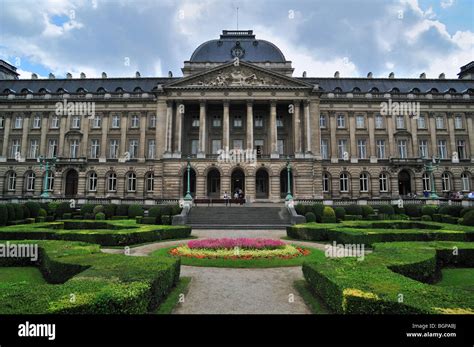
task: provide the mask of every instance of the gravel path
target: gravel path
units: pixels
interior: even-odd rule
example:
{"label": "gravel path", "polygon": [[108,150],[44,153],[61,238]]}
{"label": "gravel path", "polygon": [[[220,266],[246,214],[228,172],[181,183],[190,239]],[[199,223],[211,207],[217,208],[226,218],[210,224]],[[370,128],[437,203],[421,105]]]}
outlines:
{"label": "gravel path", "polygon": [[181,266],[181,276],[193,277],[189,290],[182,303],[176,307],[173,313],[178,314],[307,314],[311,313],[293,286],[294,280],[303,279],[301,267],[253,269],[208,268],[185,266]]}

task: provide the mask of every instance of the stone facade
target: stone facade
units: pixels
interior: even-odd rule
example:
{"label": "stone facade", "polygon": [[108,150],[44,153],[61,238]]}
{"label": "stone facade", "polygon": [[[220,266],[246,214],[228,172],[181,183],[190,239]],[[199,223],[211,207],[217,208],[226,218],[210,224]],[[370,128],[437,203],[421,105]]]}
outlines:
{"label": "stone facade", "polygon": [[[191,193],[198,198],[217,197],[241,187],[249,201],[281,201],[287,194],[287,164],[291,164],[291,192],[296,199],[333,198],[385,198],[422,192],[431,186],[421,157],[441,156],[440,164],[434,175],[436,191],[473,191],[474,143],[474,83],[472,79],[449,79],[342,78],[291,77],[291,61],[246,61],[245,56],[258,42],[250,32],[226,32],[221,41],[239,41],[229,53],[228,61],[207,63],[192,60],[185,62],[185,78],[152,78],[92,79],[64,79],[0,80],[0,195],[4,197],[40,196],[44,189],[44,172],[37,162],[38,156],[58,157],[52,179],[45,182],[54,197],[137,198],[159,199],[180,198],[186,193],[187,163],[191,163]],[[245,150],[255,156],[254,160],[232,160],[219,154],[222,149]],[[65,103],[85,108],[61,114],[57,109]],[[399,112],[391,106],[414,105],[408,113]],[[388,104],[393,112],[386,114],[384,109]],[[86,112],[93,104],[94,114]],[[279,51],[271,56],[283,57]]]}

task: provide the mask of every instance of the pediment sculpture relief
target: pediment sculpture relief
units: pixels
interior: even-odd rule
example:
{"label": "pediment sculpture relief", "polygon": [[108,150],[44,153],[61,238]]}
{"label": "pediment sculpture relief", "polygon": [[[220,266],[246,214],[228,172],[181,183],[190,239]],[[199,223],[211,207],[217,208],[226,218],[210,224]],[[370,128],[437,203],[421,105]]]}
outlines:
{"label": "pediment sculpture relief", "polygon": [[225,87],[242,86],[253,86],[280,85],[280,82],[274,78],[270,78],[266,76],[260,76],[250,69],[234,68],[229,72],[225,71],[221,71],[215,75],[209,76],[204,77],[208,77],[197,81],[193,83],[194,85],[205,86],[221,86]]}

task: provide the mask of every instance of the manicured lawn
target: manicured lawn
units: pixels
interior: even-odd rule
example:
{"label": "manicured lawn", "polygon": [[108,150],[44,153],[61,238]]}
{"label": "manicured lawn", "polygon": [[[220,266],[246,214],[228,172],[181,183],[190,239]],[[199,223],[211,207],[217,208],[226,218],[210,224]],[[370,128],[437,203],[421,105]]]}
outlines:
{"label": "manicured lawn", "polygon": [[[129,248],[131,249],[139,247],[144,246],[151,244],[163,242],[178,241],[185,241],[189,240],[196,239],[199,237],[195,236],[191,235],[191,236],[183,238],[166,239],[162,240],[148,242],[130,245]],[[108,247],[104,247],[106,248],[115,249],[124,249],[124,246],[112,246]]]}
{"label": "manicured lawn", "polygon": [[0,283],[8,283],[15,284],[19,283],[34,284],[45,284],[46,282],[38,268],[34,267],[0,267]]}
{"label": "manicured lawn", "polygon": [[442,270],[442,279],[435,285],[442,287],[448,287],[454,289],[460,289],[465,290],[471,292],[474,296],[474,268],[446,268]]}
{"label": "manicured lawn", "polygon": [[176,247],[171,247],[169,248],[165,248],[152,252],[150,256],[162,258],[162,257],[169,258],[181,258],[181,265],[208,267],[244,268],[268,268],[277,267],[300,266],[306,261],[320,261],[325,259],[325,255],[323,251],[307,247],[300,247],[308,250],[312,253],[306,256],[301,256],[289,259],[275,258],[251,259],[202,259],[186,257],[176,257],[169,254],[169,251]]}
{"label": "manicured lawn", "polygon": [[305,280],[298,280],[294,282],[294,286],[303,299],[310,309],[313,314],[328,314],[332,313],[327,307],[322,299],[318,296],[317,296],[309,285]]}
{"label": "manicured lawn", "polygon": [[172,290],[168,296],[158,308],[155,312],[157,314],[171,314],[175,307],[178,305],[182,295],[186,295],[189,289],[189,285],[191,281],[191,277],[181,277],[178,283]]}

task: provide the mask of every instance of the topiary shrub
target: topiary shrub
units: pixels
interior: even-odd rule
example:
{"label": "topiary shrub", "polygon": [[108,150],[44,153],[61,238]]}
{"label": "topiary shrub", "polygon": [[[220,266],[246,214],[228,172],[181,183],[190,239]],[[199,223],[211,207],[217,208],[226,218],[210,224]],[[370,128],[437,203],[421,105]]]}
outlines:
{"label": "topiary shrub", "polygon": [[45,217],[47,216],[47,212],[44,208],[40,208],[38,212],[38,217]]}
{"label": "topiary shrub", "polygon": [[27,207],[23,204],[22,203],[21,207],[23,211],[23,217],[24,219],[32,217],[30,216],[30,212],[28,208],[29,207]]}
{"label": "topiary shrub", "polygon": [[458,217],[454,217],[449,215],[442,215],[442,217],[441,221],[444,223],[454,224],[458,224]]}
{"label": "topiary shrub", "polygon": [[336,223],[337,221],[335,212],[333,208],[328,206],[325,206],[323,212],[322,222],[325,223]]}
{"label": "topiary shrub", "polygon": [[322,204],[314,204],[310,207],[312,208],[306,212],[312,212],[314,213],[316,217],[316,221],[320,223],[321,222],[322,222],[323,213],[325,206]]}
{"label": "topiary shrub", "polygon": [[305,214],[306,222],[310,223],[312,222],[316,222],[316,217],[314,213],[312,212],[308,212]]}
{"label": "topiary shrub", "polygon": [[362,212],[362,214],[364,218],[367,218],[369,215],[374,214],[374,209],[369,205],[363,205],[361,206]]}
{"label": "topiary shrub", "polygon": [[162,224],[165,225],[170,225],[172,220],[170,215],[162,215],[161,218]]}
{"label": "topiary shrub", "polygon": [[117,205],[115,204],[107,204],[109,205],[104,205],[104,211],[103,211],[107,219],[111,219],[116,213]]}
{"label": "topiary shrub", "polygon": [[455,206],[445,205],[441,207],[440,206],[438,213],[440,214],[449,215],[453,217],[460,217],[460,212],[465,208],[461,206]]}
{"label": "topiary shrub", "polygon": [[150,218],[154,218],[154,223],[152,224],[159,224],[161,220],[161,207],[159,206],[154,206],[150,208],[148,212],[148,217]]}
{"label": "topiary shrub", "polygon": [[141,224],[156,224],[156,217],[142,217],[140,221]]}
{"label": "topiary shrub", "polygon": [[66,212],[68,213],[63,213],[62,217],[60,218],[65,219],[71,219],[72,217],[72,213]]}
{"label": "topiary shrub", "polygon": [[432,219],[431,215],[425,214],[423,216],[422,214],[421,220],[424,221],[432,221]]}
{"label": "topiary shrub", "polygon": [[144,211],[142,206],[137,204],[133,204],[129,206],[128,213],[128,217],[132,219],[135,219],[135,217],[144,215]]}
{"label": "topiary shrub", "polygon": [[[72,209],[69,202],[61,202],[57,207],[55,212],[56,218],[63,218],[68,219],[66,218],[71,218],[72,214]],[[65,217],[64,215],[68,213],[69,217]]]}
{"label": "topiary shrub", "polygon": [[99,212],[95,214],[95,220],[105,220],[105,214],[103,212]]}
{"label": "topiary shrub", "polygon": [[99,213],[104,213],[104,217],[105,215],[104,210],[105,210],[103,205],[96,205],[93,209],[93,214],[95,215]]}
{"label": "topiary shrub", "polygon": [[407,204],[404,206],[405,212],[405,214],[409,216],[410,217],[421,217],[421,206],[419,205],[411,204]]}
{"label": "topiary shrub", "polygon": [[294,207],[297,214],[300,215],[304,216],[306,212],[306,206],[300,203],[299,203],[294,206],[296,207]]}
{"label": "topiary shrub", "polygon": [[421,212],[422,216],[424,216],[426,215],[431,217],[434,214],[438,212],[438,206],[430,205],[426,205],[421,208]]}
{"label": "topiary shrub", "polygon": [[29,201],[24,204],[29,211],[29,214],[31,218],[35,218],[39,216],[39,214],[38,214],[41,207],[39,203],[37,202],[31,201]]}
{"label": "topiary shrub", "polygon": [[463,217],[462,224],[463,225],[470,226],[474,226],[474,211],[470,211],[466,213],[465,213]]}
{"label": "topiary shrub", "polygon": [[10,203],[8,203],[6,204],[8,215],[8,221],[14,221],[15,219],[15,211],[14,204]]}
{"label": "topiary shrub", "polygon": [[344,220],[345,218],[346,211],[345,210],[343,207],[335,207],[334,209],[336,217],[339,220]]}
{"label": "topiary shrub", "polygon": [[128,216],[128,213],[129,205],[123,204],[117,206],[116,213],[115,215],[118,216]]}
{"label": "topiary shrub", "polygon": [[362,220],[362,215],[346,215],[345,218],[346,221],[351,221]]}
{"label": "topiary shrub", "polygon": [[48,210],[46,211],[49,211],[48,214],[49,215],[56,217],[56,211],[59,206],[59,203],[55,202],[50,202],[48,205]]}
{"label": "topiary shrub", "polygon": [[384,205],[378,205],[375,207],[377,210],[379,214],[387,215],[391,215],[395,214],[395,211],[392,205],[386,204],[382,204]]}
{"label": "topiary shrub", "polygon": [[362,208],[362,206],[358,205],[347,205],[349,206],[344,206],[344,208],[346,212],[346,214],[351,215],[363,215]]}
{"label": "topiary shrub", "polygon": [[14,213],[15,217],[14,220],[20,220],[24,219],[24,211],[22,205],[18,204],[13,204],[14,209]]}
{"label": "topiary shrub", "polygon": [[8,210],[5,204],[0,204],[0,226],[4,226],[7,224],[8,220]]}
{"label": "topiary shrub", "polygon": [[86,204],[82,205],[80,210],[82,215],[91,214],[92,214],[95,206],[95,204]]}
{"label": "topiary shrub", "polygon": [[177,204],[172,206],[172,216],[177,215],[181,213],[182,209],[179,205],[180,204]]}
{"label": "topiary shrub", "polygon": [[89,220],[92,219],[92,220],[95,219],[95,215],[92,213],[86,213],[83,215],[83,219]]}
{"label": "topiary shrub", "polygon": [[465,214],[471,211],[474,211],[474,207],[466,207],[462,209],[460,213],[460,217],[464,217]]}

